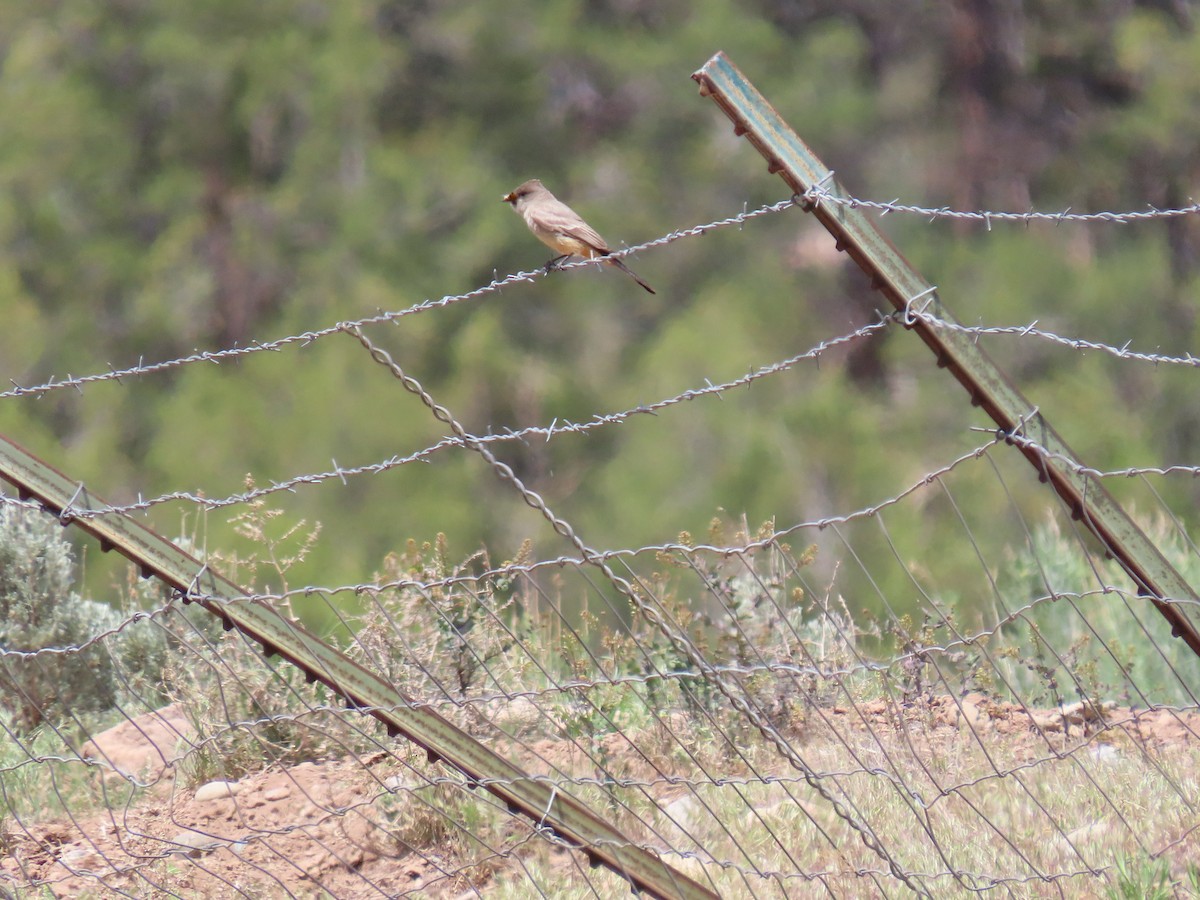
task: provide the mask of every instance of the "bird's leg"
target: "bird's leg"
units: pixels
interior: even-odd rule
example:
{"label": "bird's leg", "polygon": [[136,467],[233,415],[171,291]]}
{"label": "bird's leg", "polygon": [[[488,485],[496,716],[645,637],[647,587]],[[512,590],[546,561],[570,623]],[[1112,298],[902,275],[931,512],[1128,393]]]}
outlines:
{"label": "bird's leg", "polygon": [[545,267],[546,274],[548,274],[552,271],[558,268],[563,261],[570,258],[571,254],[562,254],[548,261]]}

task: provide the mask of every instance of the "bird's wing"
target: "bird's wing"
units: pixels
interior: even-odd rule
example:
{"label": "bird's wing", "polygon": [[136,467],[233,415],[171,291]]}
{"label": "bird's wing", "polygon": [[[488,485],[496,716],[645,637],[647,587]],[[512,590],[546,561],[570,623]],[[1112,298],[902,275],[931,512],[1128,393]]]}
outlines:
{"label": "bird's wing", "polygon": [[548,210],[548,218],[552,220],[552,227],[562,234],[587,244],[599,253],[607,254],[610,249],[604,239],[573,210],[562,202],[558,202],[552,211]]}

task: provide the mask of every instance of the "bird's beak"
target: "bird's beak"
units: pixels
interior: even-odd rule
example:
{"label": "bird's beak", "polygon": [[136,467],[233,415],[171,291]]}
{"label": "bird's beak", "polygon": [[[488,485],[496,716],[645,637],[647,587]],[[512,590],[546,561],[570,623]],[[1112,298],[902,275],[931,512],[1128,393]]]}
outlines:
{"label": "bird's beak", "polygon": [[515,196],[515,192],[510,192],[502,197],[502,202],[514,203],[516,198]]}

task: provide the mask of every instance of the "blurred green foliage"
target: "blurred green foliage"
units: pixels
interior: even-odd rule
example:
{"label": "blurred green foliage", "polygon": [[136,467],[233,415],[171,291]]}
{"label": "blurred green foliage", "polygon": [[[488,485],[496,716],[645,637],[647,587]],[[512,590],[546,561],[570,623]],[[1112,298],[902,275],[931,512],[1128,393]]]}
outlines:
{"label": "blurred green foliage", "polygon": [[[277,338],[471,289],[509,271],[539,267],[546,254],[498,198],[526,177],[539,176],[616,244],[632,244],[785,196],[785,189],[687,76],[723,48],[853,192],[863,196],[969,208],[1105,210],[1187,203],[1200,167],[1194,99],[1200,90],[1200,39],[1190,27],[1191,4],[1027,3],[1011,15],[998,3],[657,0],[234,2],[230,0],[65,0],[0,8],[0,375],[23,385]],[[643,253],[634,266],[660,293],[650,298],[616,273],[577,270],[373,330],[399,362],[476,433],[590,418],[743,374],[873,320],[878,301],[845,265],[810,251],[824,236],[796,210]],[[500,454],[595,546],[630,546],[703,529],[716,510],[786,525],[876,504],[981,440],[968,426],[986,424],[916,342],[899,333],[717,399],[700,400],[611,429],[500,448]],[[437,441],[445,431],[350,339],[335,335],[308,346],[0,403],[0,430],[115,502],[180,490],[221,498],[239,491],[247,472],[259,483],[406,455]],[[1040,326],[1135,349],[1182,354],[1193,348],[1200,231],[1196,218],[1124,226],[980,227],[889,215],[884,226],[965,322]],[[445,533],[463,554],[482,542],[501,559],[531,536],[546,556],[566,551],[508,488],[463,450],[389,472],[306,488],[277,500],[294,519],[322,522],[323,536],[292,583],[360,582],[408,537]],[[1200,416],[1187,375],[1012,339],[999,341],[994,354],[1090,464],[1100,467],[1196,461]],[[954,517],[915,507],[897,513],[952,570],[972,553]],[[210,550],[237,546],[230,512],[155,511],[157,528],[195,533]],[[1166,484],[1167,500],[1195,502],[1194,485]]]}

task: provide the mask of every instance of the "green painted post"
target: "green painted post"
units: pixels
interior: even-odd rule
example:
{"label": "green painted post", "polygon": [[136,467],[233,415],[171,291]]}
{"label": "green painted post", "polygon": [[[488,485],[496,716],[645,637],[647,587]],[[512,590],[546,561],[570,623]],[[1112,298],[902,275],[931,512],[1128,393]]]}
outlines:
{"label": "green painted post", "polygon": [[431,710],[414,704],[392,684],[347,657],[260,599],[245,599],[249,593],[137,521],[116,512],[104,512],[108,505],[80,485],[6,438],[0,436],[0,476],[14,485],[23,499],[36,498],[49,511],[98,538],[103,549],[115,549],[137,565],[144,576],[154,575],[222,620],[227,628],[235,628],[262,645],[264,653],[279,655],[302,670],[310,681],[322,681],[353,707],[379,718],[392,736],[399,734],[426,750],[431,760],[443,760],[503,800],[511,811],[521,813],[586,854],[594,865],[604,865],[638,889],[658,898],[716,898],[716,894],[629,839],[620,830],[578,800],[542,779],[535,778]]}
{"label": "green painted post", "polygon": [[[932,350],[939,366],[947,368],[967,390],[973,404],[983,408],[1067,504],[1073,515],[1086,525],[1169,622],[1173,632],[1200,656],[1200,635],[1191,612],[1199,599],[1194,589],[1165,558],[1095,476],[1084,471],[1074,452],[965,331],[936,327],[916,313],[904,319]],[[779,173],[794,193],[800,197],[816,186],[832,197],[850,197],[833,175],[726,56],[719,52],[691,77],[699,83],[701,94],[714,100],[733,122],[736,134],[745,135],[767,161],[769,173]],[[945,323],[957,324],[935,288],[925,281],[865,214],[849,205],[809,199],[801,202],[832,233],[838,248],[847,252],[899,312],[924,313]]]}

